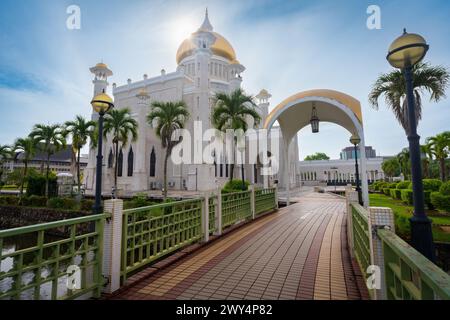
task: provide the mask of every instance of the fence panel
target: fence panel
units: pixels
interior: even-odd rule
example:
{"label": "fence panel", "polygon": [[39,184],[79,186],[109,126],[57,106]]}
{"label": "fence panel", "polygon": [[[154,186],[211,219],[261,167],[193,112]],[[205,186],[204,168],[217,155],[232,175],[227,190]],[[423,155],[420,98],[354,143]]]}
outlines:
{"label": "fence panel", "polygon": [[215,218],[216,220],[217,204],[217,196],[213,196],[209,198],[209,230],[210,234],[214,233],[216,230],[216,223]]}
{"label": "fence panel", "polygon": [[252,217],[251,206],[251,197],[250,195],[251,191],[245,191],[241,192],[231,193],[226,193],[222,194],[222,222],[223,228],[230,226],[240,221],[242,221]]}
{"label": "fence panel", "polygon": [[274,187],[269,189],[261,189],[255,190],[255,214],[258,215],[262,213],[268,212],[275,209],[277,205],[275,197],[276,192]]}
{"label": "fence panel", "polygon": [[385,265],[385,281],[387,298],[391,300],[450,300],[450,276],[422,255],[390,230],[380,229],[378,235],[382,240]]}
{"label": "fence panel", "polygon": [[70,219],[0,231],[0,299],[53,300],[74,299],[84,295],[100,296],[104,281],[102,274],[103,242],[103,231],[106,215],[102,214]]}
{"label": "fence panel", "polygon": [[354,251],[356,259],[360,267],[362,273],[365,278],[367,268],[370,266],[371,262],[370,235],[369,232],[368,214],[366,210],[358,204],[351,203],[352,214]]}
{"label": "fence panel", "polygon": [[124,282],[129,274],[136,270],[165,255],[201,239],[202,234],[201,227],[201,219],[203,199],[194,199],[128,210],[124,210],[123,214],[122,247],[122,281]]}

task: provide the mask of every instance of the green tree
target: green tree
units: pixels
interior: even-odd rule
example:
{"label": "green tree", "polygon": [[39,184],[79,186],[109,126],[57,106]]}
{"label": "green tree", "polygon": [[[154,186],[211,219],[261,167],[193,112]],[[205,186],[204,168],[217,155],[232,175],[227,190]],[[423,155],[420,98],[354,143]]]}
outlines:
{"label": "green tree", "polygon": [[58,124],[52,125],[36,124],[30,134],[30,138],[32,138],[35,142],[39,144],[40,150],[44,152],[47,156],[46,161],[46,192],[45,194],[48,198],[49,192],[49,185],[50,161],[50,157],[57,152],[66,147],[66,140],[64,136],[64,131],[61,125]]}
{"label": "green tree", "polygon": [[112,137],[112,142],[114,146],[115,152],[114,175],[114,185],[117,191],[118,162],[119,152],[119,145],[122,147],[127,145],[127,144],[131,137],[132,142],[136,141],[138,137],[138,122],[131,117],[130,109],[126,108],[121,109],[114,109],[108,112],[105,116],[104,133],[105,139],[109,133]]}
{"label": "green tree", "polygon": [[[369,95],[369,103],[377,110],[379,106],[378,101],[381,96],[384,96],[386,105],[392,110],[395,116],[407,133],[408,131],[408,123],[406,93],[406,83],[402,71],[395,70],[388,73],[380,75],[375,82]],[[448,71],[443,66],[431,66],[427,63],[422,62],[415,65],[412,70],[413,76],[413,83],[415,102],[415,113],[418,122],[421,118],[422,112],[422,95],[427,91],[430,95],[430,101],[438,102],[445,97],[445,91],[449,83],[450,75]]]}
{"label": "green tree", "polygon": [[[253,96],[245,94],[242,89],[238,89],[229,94],[219,92],[214,95],[214,107],[212,113],[212,123],[216,129],[225,132],[229,129],[236,130],[242,130],[245,132],[248,128],[247,120],[252,119],[255,125],[259,124],[261,118],[259,114],[256,110],[256,105]],[[230,170],[230,181],[233,180],[234,171],[235,151],[237,142],[235,137],[233,149],[233,161],[231,161]],[[244,189],[244,167],[242,164],[241,172]]]}
{"label": "green tree", "polygon": [[179,129],[183,129],[189,116],[189,112],[184,101],[170,102],[160,102],[156,101],[151,104],[151,110],[147,117],[147,121],[152,128],[155,123],[155,130],[156,134],[161,140],[162,147],[166,149],[163,172],[164,178],[163,197],[165,201],[167,198],[167,168],[168,160],[174,147],[181,142],[181,139],[178,140],[172,139],[173,134]]}
{"label": "green tree", "polygon": [[28,173],[28,166],[29,162],[33,159],[36,153],[35,141],[32,138],[29,137],[25,138],[18,138],[15,142],[14,147],[14,151],[20,154],[20,159],[24,166],[21,177],[20,190],[20,195],[23,195],[24,184]]}
{"label": "green tree", "polygon": [[81,150],[87,143],[88,139],[94,140],[94,131],[96,126],[96,122],[92,121],[86,121],[82,116],[78,115],[74,121],[69,121],[65,123],[65,130],[66,134],[72,136],[72,148],[75,153],[77,158],[76,162],[77,174],[77,178],[78,192],[81,193],[81,173],[80,166]]}
{"label": "green tree", "polygon": [[303,160],[307,161],[324,160],[330,160],[330,157],[328,156],[324,153],[320,152],[316,152],[316,153],[312,155],[309,155]]}
{"label": "green tree", "polygon": [[431,147],[430,145],[426,143],[425,145],[420,145],[422,163],[423,175],[423,176],[427,178],[431,178],[430,167],[433,157]]}
{"label": "green tree", "polygon": [[445,161],[449,155],[450,141],[450,131],[446,131],[433,137],[429,137],[426,141],[429,146],[431,152],[436,159],[439,163],[440,179],[445,182],[446,178],[446,168]]}
{"label": "green tree", "polygon": [[3,168],[4,162],[11,158],[12,153],[11,148],[10,146],[6,145],[0,145],[0,181],[3,175]]}
{"label": "green tree", "polygon": [[409,180],[411,164],[410,166],[410,159],[409,148],[404,148],[397,156],[398,161],[400,165],[400,168],[401,172],[405,178],[405,179]]}
{"label": "green tree", "polygon": [[398,176],[400,173],[400,164],[397,158],[393,158],[391,159],[390,159],[383,161],[382,165],[382,169],[385,175],[390,178]]}

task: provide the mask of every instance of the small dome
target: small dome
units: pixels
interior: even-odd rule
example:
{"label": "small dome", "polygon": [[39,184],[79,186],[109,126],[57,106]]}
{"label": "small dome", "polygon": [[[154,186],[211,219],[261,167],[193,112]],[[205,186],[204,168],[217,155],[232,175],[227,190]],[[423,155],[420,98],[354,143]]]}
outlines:
{"label": "small dome", "polygon": [[[236,54],[232,46],[229,41],[217,32],[213,32],[213,27],[209,21],[208,12],[206,10],[205,19],[202,25],[198,31],[209,32],[215,36],[216,40],[211,46],[211,50],[214,55],[220,56],[227,59],[232,63],[236,61],[238,63],[236,59]],[[182,42],[178,49],[176,57],[177,64],[179,64],[183,59],[192,54],[196,47],[195,43],[193,41],[191,36]]]}
{"label": "small dome", "polygon": [[106,64],[102,63],[97,63],[96,68],[103,68],[107,69],[108,67]]}

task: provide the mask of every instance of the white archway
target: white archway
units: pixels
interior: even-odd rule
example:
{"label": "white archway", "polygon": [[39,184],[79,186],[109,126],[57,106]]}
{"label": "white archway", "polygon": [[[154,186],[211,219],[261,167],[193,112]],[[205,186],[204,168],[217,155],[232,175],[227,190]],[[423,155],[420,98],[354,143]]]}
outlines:
{"label": "white archway", "polygon": [[265,129],[270,130],[276,122],[278,122],[283,136],[284,150],[285,172],[286,180],[287,202],[290,203],[290,186],[289,179],[290,175],[289,168],[290,168],[288,155],[290,142],[301,129],[310,124],[313,103],[316,107],[318,116],[321,122],[330,122],[341,126],[349,131],[349,138],[352,134],[356,134],[361,138],[361,142],[359,146],[360,156],[360,177],[364,203],[367,207],[369,203],[365,148],[365,142],[360,102],[354,98],[341,92],[330,90],[321,89],[319,90],[312,90],[298,93],[288,98],[281,103],[269,114],[264,125]]}

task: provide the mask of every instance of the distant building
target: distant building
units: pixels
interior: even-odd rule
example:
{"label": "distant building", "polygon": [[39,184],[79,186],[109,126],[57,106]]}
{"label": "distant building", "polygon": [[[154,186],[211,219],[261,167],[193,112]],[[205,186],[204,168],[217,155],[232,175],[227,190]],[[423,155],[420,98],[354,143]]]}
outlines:
{"label": "distant building", "polygon": [[[76,176],[76,160],[73,154],[71,145],[67,145],[67,147],[51,156],[49,166],[51,171],[58,173],[70,173]],[[41,170],[45,171],[46,167],[47,155],[44,153],[37,153],[35,157],[30,161],[28,163],[28,168],[33,168],[37,170]],[[23,155],[22,153],[18,153],[14,160],[10,160],[5,162],[3,167],[6,171],[10,172],[16,169],[25,167],[22,161]],[[80,158],[80,168],[82,173],[87,164],[88,160],[88,155],[82,155]]]}
{"label": "distant building", "polygon": [[[348,160],[355,159],[355,149],[352,145],[351,147],[347,147],[342,150],[340,154],[340,159],[343,160]],[[376,150],[374,149],[370,146],[366,146],[365,148],[366,156],[367,159],[374,158],[376,158]],[[358,147],[357,152],[357,156],[359,160],[360,158],[360,152]]]}

